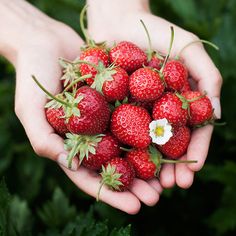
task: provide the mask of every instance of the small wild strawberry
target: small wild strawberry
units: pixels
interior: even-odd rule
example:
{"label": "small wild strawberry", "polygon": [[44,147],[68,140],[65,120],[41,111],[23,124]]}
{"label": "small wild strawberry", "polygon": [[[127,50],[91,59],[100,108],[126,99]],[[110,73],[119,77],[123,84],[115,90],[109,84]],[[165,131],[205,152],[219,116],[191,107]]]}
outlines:
{"label": "small wild strawberry", "polygon": [[129,163],[131,163],[135,171],[136,176],[144,180],[148,180],[150,179],[158,176],[161,169],[162,164],[167,163],[177,164],[180,163],[194,163],[197,161],[189,161],[173,160],[163,159],[162,155],[155,147],[151,146],[149,148],[141,149],[135,149],[131,150],[126,153],[126,158]]}
{"label": "small wild strawberry", "polygon": [[184,97],[189,101],[190,116],[189,117],[188,123],[193,126],[202,124],[207,121],[211,120],[213,116],[213,110],[210,99],[205,95],[204,95],[198,91],[187,91],[180,94]]}
{"label": "small wild strawberry", "polygon": [[147,68],[141,68],[137,70],[130,76],[129,85],[130,92],[131,94],[136,100],[141,101],[153,101],[157,99],[163,94],[164,90],[165,89],[164,84],[159,75],[159,74],[150,68],[146,67]]}
{"label": "small wild strawberry", "polygon": [[109,161],[103,166],[102,167],[101,177],[102,177],[100,186],[97,197],[97,201],[99,199],[100,191],[102,187],[104,184],[109,188],[115,191],[124,191],[128,189],[133,182],[135,174],[133,168],[128,162],[128,161],[123,158],[117,157],[115,157]]}
{"label": "small wild strawberry", "polygon": [[191,133],[189,128],[185,126],[182,126],[178,127],[174,127],[173,131],[173,135],[169,140],[168,142],[163,145],[158,145],[158,149],[165,155],[170,158],[174,159],[178,159],[179,158],[186,153],[188,146],[190,141]]}
{"label": "small wild strawberry", "polygon": [[170,60],[165,64],[163,72],[164,79],[168,90],[181,91],[181,90],[186,82],[188,75],[187,69],[186,68],[183,63],[178,60]]}
{"label": "small wild strawberry", "polygon": [[183,108],[183,103],[176,94],[169,92],[165,94],[159,99],[154,103],[152,115],[154,120],[156,120],[165,118],[169,121],[168,122],[174,125],[186,125],[188,117],[188,113],[187,108]]}
{"label": "small wild strawberry", "polygon": [[111,122],[111,130],[113,134],[117,137],[119,141],[125,144],[132,146],[132,147],[143,148],[147,147],[150,144],[151,140],[149,134],[149,123],[151,122],[151,118],[149,114],[144,108],[136,106],[129,104],[123,104],[116,108],[112,115]]}
{"label": "small wild strawberry", "polygon": [[111,63],[116,63],[114,64],[118,65],[124,69],[129,73],[130,73],[140,68],[146,63],[147,59],[145,52],[136,45],[133,43],[125,41],[122,41],[112,48],[109,53]]}

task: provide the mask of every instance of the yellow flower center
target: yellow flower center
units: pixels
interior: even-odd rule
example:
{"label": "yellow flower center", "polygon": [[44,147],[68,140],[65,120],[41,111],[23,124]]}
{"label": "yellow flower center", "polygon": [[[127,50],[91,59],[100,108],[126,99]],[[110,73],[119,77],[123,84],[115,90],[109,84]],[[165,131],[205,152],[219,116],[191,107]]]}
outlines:
{"label": "yellow flower center", "polygon": [[154,131],[156,136],[163,136],[164,134],[164,127],[162,126],[158,126],[154,129],[156,130]]}

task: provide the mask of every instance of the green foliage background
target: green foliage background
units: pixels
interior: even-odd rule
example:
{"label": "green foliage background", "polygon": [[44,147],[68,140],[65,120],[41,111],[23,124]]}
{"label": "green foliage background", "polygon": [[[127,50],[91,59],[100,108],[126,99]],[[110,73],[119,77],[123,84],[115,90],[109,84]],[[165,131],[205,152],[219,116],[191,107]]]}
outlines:
{"label": "green foliage background", "polygon": [[[200,37],[215,42],[220,48],[220,53],[209,51],[209,52],[222,73],[224,81],[222,93],[223,120],[227,121],[227,126],[215,128],[207,162],[202,171],[196,174],[195,181],[192,187],[188,190],[183,190],[176,188],[164,192],[158,205],[151,208],[143,206],[141,212],[135,216],[129,216],[101,203],[95,203],[94,199],[82,193],[72,184],[55,164],[48,160],[39,158],[34,154],[21,125],[13,112],[14,86],[14,70],[2,57],[0,61],[0,175],[1,179],[0,188],[0,235],[49,235],[74,235],[78,236],[109,235],[113,236],[138,235],[146,236],[189,235],[223,235],[227,236],[236,235],[236,164],[235,160],[236,148],[236,125],[234,121],[236,114],[235,104],[236,100],[236,78],[235,74],[236,36],[235,32],[236,12],[236,0],[219,0],[215,1],[207,0],[150,0],[153,13],[163,17],[195,33]],[[31,0],[31,2],[49,15],[70,25],[79,32],[78,15],[85,1],[73,0]]]}

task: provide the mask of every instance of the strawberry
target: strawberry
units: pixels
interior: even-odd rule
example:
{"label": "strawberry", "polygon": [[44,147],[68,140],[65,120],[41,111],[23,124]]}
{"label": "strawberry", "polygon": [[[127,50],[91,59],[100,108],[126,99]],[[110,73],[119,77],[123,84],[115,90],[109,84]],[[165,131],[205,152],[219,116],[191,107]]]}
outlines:
{"label": "strawberry", "polygon": [[101,134],[92,136],[86,135],[82,135],[67,133],[65,141],[65,148],[69,153],[67,159],[70,166],[73,158],[77,155],[79,159],[79,163],[82,163],[86,167],[93,170],[98,170],[108,161],[112,158],[116,156],[120,155],[120,150],[119,146],[118,141],[115,137],[108,133],[106,134]]}
{"label": "strawberry", "polygon": [[[106,68],[109,64],[109,59],[108,55],[102,47],[90,47],[81,52],[79,59],[81,61],[85,61],[93,64],[98,65],[100,61]],[[79,63],[79,67],[81,75],[93,74],[92,75],[92,77],[85,80],[88,85],[91,85],[93,82],[93,80],[97,73],[97,70],[92,66],[85,63],[81,63],[80,65]]]}
{"label": "strawberry", "polygon": [[163,93],[165,88],[163,83],[158,73],[151,69],[152,68],[145,67],[147,68],[141,68],[137,70],[130,76],[129,85],[130,92],[131,94],[136,100],[141,101],[153,101],[159,98]]}
{"label": "strawberry", "polygon": [[158,145],[159,150],[165,155],[170,158],[174,159],[178,159],[179,158],[186,153],[188,146],[190,141],[191,133],[189,128],[185,126],[179,126],[173,128],[173,135],[169,140],[168,142],[163,145]]}
{"label": "strawberry", "polygon": [[90,86],[104,95],[105,99],[109,102],[114,102],[117,100],[122,100],[126,98],[124,97],[127,97],[129,93],[128,86],[129,81],[129,77],[127,73],[123,68],[119,67],[111,67],[107,68],[102,68],[99,72],[95,77],[93,84]]}
{"label": "strawberry", "polygon": [[111,122],[111,130],[114,135],[118,138],[118,140],[125,144],[132,146],[132,147],[143,148],[147,147],[150,144],[151,140],[149,134],[149,123],[151,122],[151,118],[147,111],[144,108],[136,106],[129,104],[123,104],[116,108],[112,115]]}
{"label": "strawberry", "polygon": [[100,141],[95,149],[95,154],[90,153],[87,158],[84,158],[82,164],[87,168],[95,170],[99,170],[105,163],[114,157],[119,156],[121,151],[119,146],[118,141],[115,137],[110,134],[106,134],[106,135],[102,137],[101,141]]}
{"label": "strawberry", "polygon": [[187,108],[183,107],[183,103],[177,95],[173,93],[169,92],[165,93],[160,99],[155,102],[153,108],[152,116],[154,120],[165,118],[169,121],[168,122],[174,125],[186,125],[188,117],[188,113]]}
{"label": "strawberry", "polygon": [[146,180],[150,179],[156,176],[157,171],[157,167],[155,164],[151,159],[150,153],[149,152],[147,148],[143,149],[135,149],[130,151],[126,153],[126,157],[128,162],[131,163],[135,171],[136,176],[139,178]]}
{"label": "strawberry", "polygon": [[49,107],[50,108],[46,108],[45,113],[47,120],[49,123],[54,129],[57,133],[63,136],[68,132],[68,130],[65,123],[65,120],[64,115],[65,117],[64,111],[62,107],[57,108]]}
{"label": "strawberry", "polygon": [[191,91],[192,90],[188,79],[187,79],[184,84],[181,90],[181,92]]}
{"label": "strawberry", "polygon": [[188,122],[191,126],[203,124],[204,122],[212,119],[213,115],[213,110],[210,99],[209,98],[198,91],[187,91],[180,94],[184,97],[189,101],[190,112],[190,116]]}
{"label": "strawberry", "polygon": [[154,54],[151,58],[150,61],[148,61],[145,65],[145,66],[153,68],[157,70],[160,70],[164,61],[164,60],[158,57]]}
{"label": "strawberry", "polygon": [[126,153],[126,158],[129,163],[131,163],[135,171],[136,176],[141,179],[146,180],[156,177],[159,173],[161,169],[161,165],[165,163],[170,163],[174,164],[181,163],[194,163],[197,161],[180,161],[163,159],[161,154],[155,147],[151,146],[150,145],[149,149],[145,148],[146,149],[135,149],[130,151]]}
{"label": "strawberry", "polygon": [[146,63],[147,59],[145,52],[141,50],[138,46],[130,42],[126,41],[122,41],[112,48],[109,53],[111,63],[116,63],[114,64],[118,65],[124,69],[129,73],[130,73],[142,67],[142,65]]}
{"label": "strawberry", "polygon": [[168,60],[164,67],[163,72],[164,79],[167,86],[167,89],[170,90],[180,91],[183,87],[187,79],[188,75],[187,69],[186,68],[183,63],[182,63],[178,60],[170,60],[169,62]]}
{"label": "strawberry", "polygon": [[71,105],[66,107],[67,126],[68,130],[73,133],[78,134],[85,134],[90,135],[102,133],[105,131],[108,125],[110,116],[110,112],[108,104],[105,99],[100,93],[93,89],[87,86],[83,86],[78,89],[74,97],[68,93],[66,94],[68,101]]}
{"label": "strawberry", "polygon": [[105,166],[102,166],[102,170],[101,174],[102,178],[100,187],[98,193],[98,198],[102,187],[104,184],[109,188],[115,191],[124,191],[128,189],[132,183],[134,179],[135,174],[133,168],[129,163],[128,161],[123,158],[117,157],[115,157],[106,163]]}

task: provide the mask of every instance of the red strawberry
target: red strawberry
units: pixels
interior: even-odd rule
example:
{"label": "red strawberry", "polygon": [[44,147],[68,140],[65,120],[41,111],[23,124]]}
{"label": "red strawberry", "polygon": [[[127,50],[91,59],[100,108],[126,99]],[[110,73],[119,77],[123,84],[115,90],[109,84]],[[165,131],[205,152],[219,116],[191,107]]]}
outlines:
{"label": "red strawberry", "polygon": [[187,79],[184,84],[184,85],[181,90],[181,92],[191,91],[192,90],[188,79]]}
{"label": "red strawberry", "polygon": [[137,150],[132,150],[128,152],[127,151],[126,157],[129,163],[131,163],[135,171],[136,176],[139,178],[146,180],[153,178],[156,174],[157,172],[157,168],[153,161],[152,162],[150,154],[148,150],[149,149],[135,149]]}
{"label": "red strawberry", "polygon": [[47,107],[45,111],[46,117],[49,123],[54,129],[57,133],[63,136],[68,132],[68,130],[65,123],[65,120],[64,115],[65,117],[64,111],[62,107],[57,108],[49,107],[48,109]]}
{"label": "red strawberry", "polygon": [[115,191],[123,191],[127,190],[132,183],[134,179],[135,174],[133,168],[128,162],[128,161],[124,159],[119,157],[116,157],[106,163],[102,168],[101,177],[102,175],[101,185],[98,194],[99,197],[100,190],[103,185],[104,184],[108,186],[111,189]]}
{"label": "red strawberry", "polygon": [[69,150],[68,161],[69,167],[73,158],[77,155],[79,159],[80,163],[81,163],[86,167],[94,170],[98,170],[108,161],[112,158],[120,155],[120,150],[117,139],[110,134],[104,134],[106,135],[101,134],[92,136],[86,135],[82,135],[67,133],[65,141],[65,147],[68,152]]}
{"label": "red strawberry", "polygon": [[161,154],[155,147],[151,146],[150,145],[149,149],[138,149],[127,152],[126,157],[129,163],[131,163],[135,171],[136,176],[141,179],[146,180],[156,177],[159,173],[161,168],[161,165],[165,163],[170,163],[174,164],[181,163],[194,163],[197,161],[179,161],[163,159]]}
{"label": "red strawberry", "polygon": [[159,58],[155,55],[153,55],[150,61],[145,64],[147,67],[156,68],[154,69],[160,70],[164,61],[164,60]]}
{"label": "red strawberry", "polygon": [[178,91],[180,91],[183,87],[188,76],[188,73],[186,68],[183,63],[182,63],[178,60],[170,60],[172,61],[168,61],[164,67],[163,73],[164,77],[164,79],[167,85],[167,89]]}
{"label": "red strawberry", "polygon": [[141,68],[137,70],[130,76],[129,87],[131,95],[137,100],[140,101],[153,101],[160,97],[163,93],[165,88],[164,84],[159,75],[159,74],[150,68],[146,67],[147,68]]}
{"label": "red strawberry", "polygon": [[177,159],[186,153],[188,146],[190,141],[191,133],[189,128],[185,126],[182,126],[178,127],[174,127],[173,131],[173,135],[166,144],[162,145],[158,145],[159,150],[165,155],[170,158],[175,159]]}
{"label": "red strawberry", "polygon": [[129,93],[128,87],[129,81],[129,77],[127,73],[123,68],[119,67],[111,68],[113,67],[109,68],[105,68],[103,69],[97,74],[91,87],[102,93],[107,101],[110,102],[114,102],[117,100],[122,100],[126,98],[124,97],[127,97]]}
{"label": "red strawberry", "polygon": [[183,103],[177,95],[173,93],[169,92],[165,94],[162,97],[154,103],[152,116],[154,120],[165,118],[172,124],[175,125],[185,125],[187,122],[188,117],[187,106],[184,110],[183,106]]}
{"label": "red strawberry", "polygon": [[67,108],[66,116],[69,117],[68,120],[67,127],[70,132],[77,134],[86,134],[90,135],[102,133],[105,131],[108,125],[110,116],[110,112],[108,104],[105,99],[100,93],[93,89],[87,86],[83,86],[78,89],[76,93],[75,98],[68,93],[67,92],[67,97],[70,103],[75,105]]}
{"label": "red strawberry", "polygon": [[[103,48],[99,47],[90,47],[82,51],[82,52],[79,58],[79,60],[82,60],[93,64],[98,65],[100,61],[106,68],[109,64],[109,58],[107,54]],[[80,71],[81,75],[93,74],[92,75],[92,77],[85,80],[87,83],[87,84],[91,85],[96,74],[97,74],[97,70],[92,66],[84,63],[81,63],[79,66]]]}
{"label": "red strawberry", "polygon": [[114,157],[119,156],[121,151],[119,146],[118,141],[115,137],[110,134],[106,134],[97,145],[95,148],[95,154],[90,153],[87,158],[84,158],[82,164],[87,168],[95,170],[99,170],[105,163]]}
{"label": "red strawberry", "polygon": [[150,144],[151,140],[149,134],[149,123],[151,122],[151,118],[147,111],[144,108],[136,106],[129,104],[123,104],[116,108],[112,115],[111,122],[111,130],[114,135],[123,143],[132,146],[132,147],[143,148],[147,147]]}
{"label": "red strawberry", "polygon": [[124,69],[129,73],[134,71],[142,67],[142,65],[146,63],[147,59],[145,52],[141,50],[138,46],[130,42],[124,41],[120,42],[116,46],[111,49],[109,54],[111,63],[116,63],[114,64],[118,65]]}
{"label": "red strawberry", "polygon": [[210,99],[209,98],[198,91],[188,91],[183,93],[182,92],[182,96],[186,98],[189,101],[190,115],[188,122],[191,125],[199,125],[211,119],[213,115],[213,110]]}

